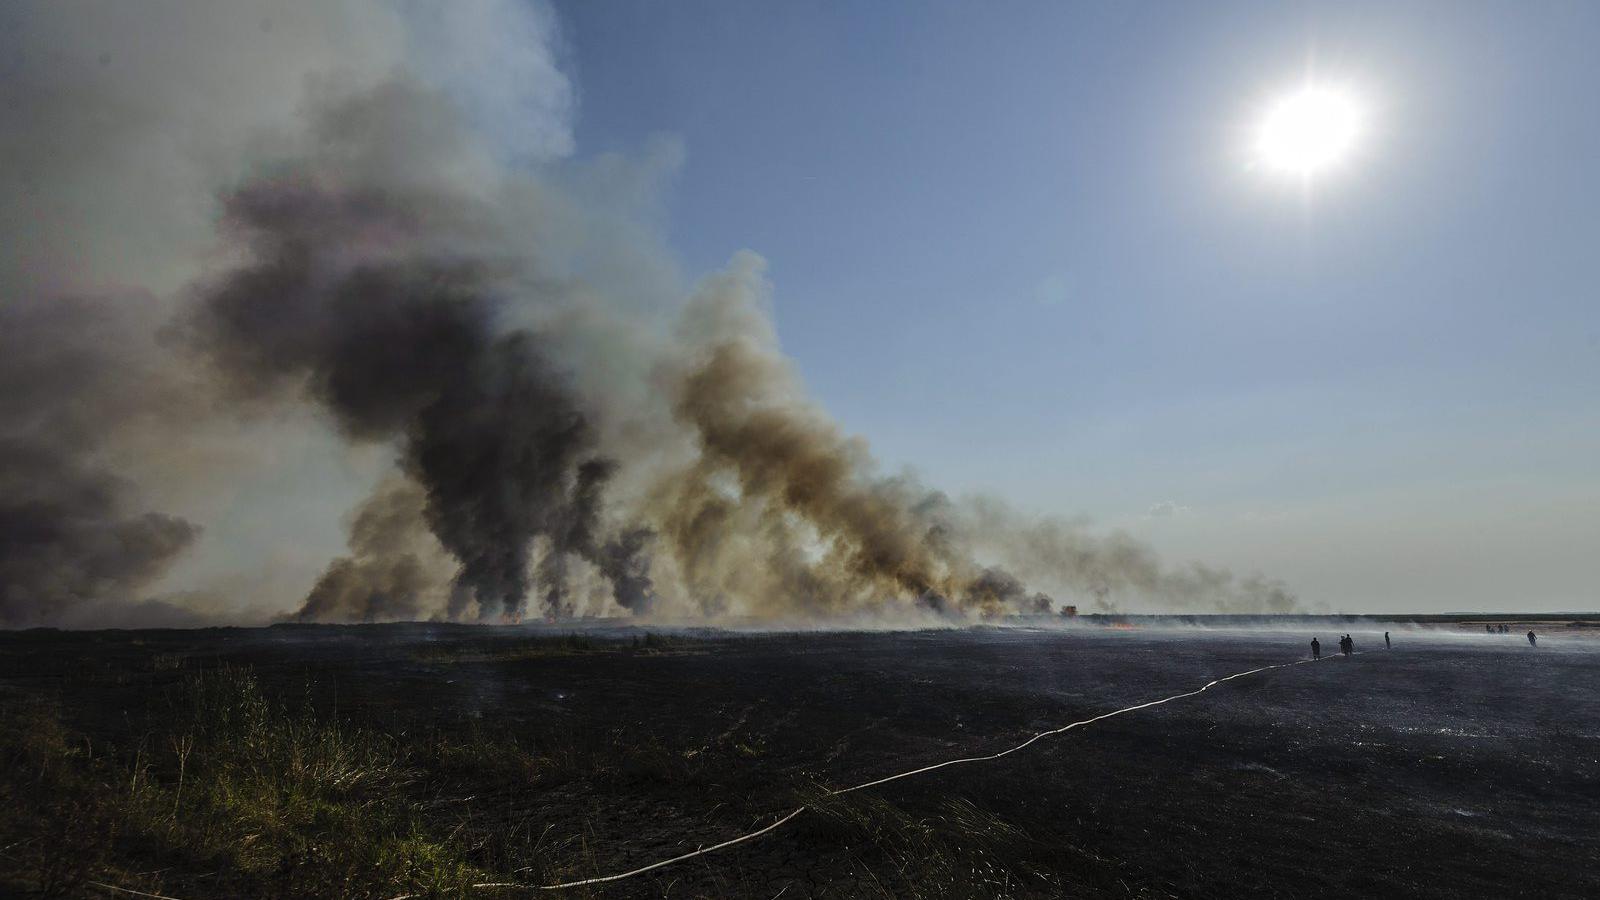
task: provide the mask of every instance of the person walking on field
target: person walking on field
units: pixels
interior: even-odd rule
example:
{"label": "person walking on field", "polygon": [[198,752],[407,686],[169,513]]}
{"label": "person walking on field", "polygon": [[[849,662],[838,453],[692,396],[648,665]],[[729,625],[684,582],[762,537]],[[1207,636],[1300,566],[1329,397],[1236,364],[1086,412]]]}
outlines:
{"label": "person walking on field", "polygon": [[1392,649],[1392,645],[1390,639],[1390,634],[1386,631],[1384,634],[1385,645],[1386,649]]}
{"label": "person walking on field", "polygon": [[1530,645],[1536,647],[1536,635],[1531,629],[1527,634],[1527,638]]}
{"label": "person walking on field", "polygon": [[1314,637],[1310,642],[1312,656],[1313,660],[1320,659],[1320,642]]}

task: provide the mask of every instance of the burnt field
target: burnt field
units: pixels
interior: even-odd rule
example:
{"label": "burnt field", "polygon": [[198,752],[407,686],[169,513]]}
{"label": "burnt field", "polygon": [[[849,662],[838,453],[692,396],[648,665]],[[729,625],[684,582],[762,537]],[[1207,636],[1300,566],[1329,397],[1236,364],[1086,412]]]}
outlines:
{"label": "burnt field", "polygon": [[[471,887],[487,882],[535,885],[624,871],[763,827],[803,803],[812,808],[765,837],[630,879],[545,896],[674,897],[1264,896],[1330,890],[1365,896],[1597,896],[1600,885],[1600,641],[1584,630],[1540,622],[1537,650],[1520,633],[1484,635],[1480,624],[1415,627],[1297,623],[1290,629],[1096,628],[775,634],[647,630],[390,626],[0,634],[0,895],[116,896],[104,884],[191,900],[239,896],[527,896],[523,889]],[[1359,655],[1267,671],[1049,738],[997,761],[957,766],[838,797],[827,791],[951,758],[996,752],[1047,729],[1197,688],[1214,678],[1302,657],[1313,633],[1332,657],[1340,629],[1354,633]],[[1395,650],[1382,651],[1382,628],[1394,631]]]}

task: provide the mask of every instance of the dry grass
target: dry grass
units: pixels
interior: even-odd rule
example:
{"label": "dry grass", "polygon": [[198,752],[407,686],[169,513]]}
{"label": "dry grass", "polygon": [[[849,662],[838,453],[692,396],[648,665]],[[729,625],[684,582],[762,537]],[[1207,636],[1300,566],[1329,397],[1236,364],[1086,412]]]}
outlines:
{"label": "dry grass", "polygon": [[207,895],[386,897],[402,890],[428,896],[451,894],[486,874],[469,861],[468,849],[431,826],[417,788],[419,763],[391,737],[292,711],[266,696],[249,671],[226,669],[186,678],[153,728],[125,745],[99,744],[66,728],[54,710],[35,702],[13,700],[0,707],[0,805],[16,813],[0,819],[0,892],[74,897],[93,879],[158,893],[184,888]]}
{"label": "dry grass", "polygon": [[707,760],[646,737],[553,728],[522,736],[492,730],[471,719],[419,732],[393,734],[314,713],[269,695],[250,669],[224,668],[179,675],[139,726],[128,725],[115,740],[73,731],[63,711],[41,701],[15,697],[0,699],[0,808],[16,811],[0,817],[0,896],[80,896],[96,881],[173,896],[349,897],[461,896],[472,883],[509,880],[536,882],[593,875],[600,866],[578,837],[555,837],[537,798],[570,783],[578,791],[694,789],[703,777]]}

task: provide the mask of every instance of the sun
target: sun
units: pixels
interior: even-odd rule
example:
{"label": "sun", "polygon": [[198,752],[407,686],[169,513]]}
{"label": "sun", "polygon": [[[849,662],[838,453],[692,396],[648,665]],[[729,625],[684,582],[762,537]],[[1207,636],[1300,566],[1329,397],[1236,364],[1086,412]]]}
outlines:
{"label": "sun", "polygon": [[1308,85],[1281,97],[1268,108],[1259,125],[1254,148],[1258,162],[1270,169],[1285,174],[1307,177],[1332,168],[1347,160],[1363,135],[1363,111],[1355,96],[1347,90],[1328,86]]}

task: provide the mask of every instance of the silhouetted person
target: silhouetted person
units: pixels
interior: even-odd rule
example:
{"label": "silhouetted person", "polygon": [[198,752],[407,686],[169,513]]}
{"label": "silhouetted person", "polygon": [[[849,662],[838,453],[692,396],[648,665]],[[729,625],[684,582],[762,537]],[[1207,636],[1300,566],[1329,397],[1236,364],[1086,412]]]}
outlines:
{"label": "silhouetted person", "polygon": [[1536,635],[1531,629],[1527,634],[1527,639],[1530,645],[1536,647]]}
{"label": "silhouetted person", "polygon": [[1389,632],[1386,631],[1384,634],[1385,645],[1386,649],[1392,649],[1392,646]]}
{"label": "silhouetted person", "polygon": [[1320,659],[1320,642],[1315,638],[1313,638],[1310,645],[1313,659]]}
{"label": "silhouetted person", "polygon": [[1341,637],[1340,644],[1341,653],[1347,656],[1350,655],[1353,649],[1353,640],[1347,635]]}

